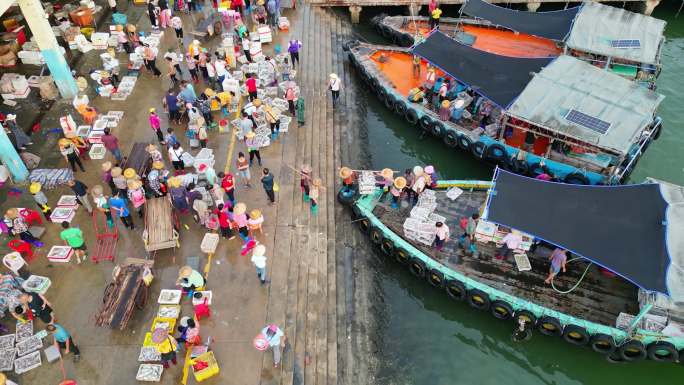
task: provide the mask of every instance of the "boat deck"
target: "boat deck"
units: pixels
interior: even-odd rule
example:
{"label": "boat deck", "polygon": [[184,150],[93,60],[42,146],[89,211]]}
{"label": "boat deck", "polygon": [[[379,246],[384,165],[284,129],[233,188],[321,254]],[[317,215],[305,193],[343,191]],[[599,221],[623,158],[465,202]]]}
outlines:
{"label": "boat deck", "polygon": [[[447,218],[447,224],[451,231],[451,237],[441,252],[409,241],[426,255],[440,263],[477,281],[520,298],[583,319],[607,325],[615,325],[615,321],[620,312],[637,314],[639,310],[637,298],[638,288],[620,277],[609,278],[601,274],[597,266],[592,266],[582,282],[575,290],[568,294],[560,294],[544,283],[550,267],[549,256],[552,250],[542,245],[533,252],[527,252],[532,267],[531,271],[518,272],[514,260],[502,261],[494,259],[496,248],[495,243],[477,244],[479,257],[466,256],[458,246],[458,238],[462,232],[458,223],[460,219],[479,211],[485,200],[485,191],[466,191],[457,199],[453,201],[446,197],[445,191],[438,190],[436,213]],[[392,209],[387,202],[377,204],[373,211],[374,215],[394,232],[408,241],[403,235],[403,222],[410,214],[410,207]],[[586,268],[586,264],[582,262],[574,262],[567,265],[567,273],[560,273],[555,280],[556,287],[560,290],[567,290],[575,284]]]}

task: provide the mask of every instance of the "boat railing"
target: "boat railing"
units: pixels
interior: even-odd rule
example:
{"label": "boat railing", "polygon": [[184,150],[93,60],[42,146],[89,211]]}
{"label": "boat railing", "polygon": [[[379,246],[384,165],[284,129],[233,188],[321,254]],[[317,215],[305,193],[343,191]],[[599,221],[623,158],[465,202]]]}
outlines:
{"label": "boat railing", "polygon": [[634,153],[630,155],[630,160],[624,168],[618,168],[613,180],[618,182],[622,181],[628,174],[635,165],[636,162],[643,153],[646,147],[651,141],[653,136],[657,131],[662,123],[662,118],[656,116],[654,123],[653,128],[649,131],[642,137],[641,142],[638,148]]}

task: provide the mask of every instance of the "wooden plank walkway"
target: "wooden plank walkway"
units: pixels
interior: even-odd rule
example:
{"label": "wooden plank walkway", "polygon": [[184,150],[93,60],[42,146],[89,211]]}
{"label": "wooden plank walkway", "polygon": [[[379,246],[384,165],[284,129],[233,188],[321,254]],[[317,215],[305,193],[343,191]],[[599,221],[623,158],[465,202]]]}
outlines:
{"label": "wooden plank walkway", "polygon": [[[329,7],[350,6],[384,6],[407,5],[424,5],[428,2],[417,2],[414,0],[307,0],[308,3],[317,6]],[[567,3],[567,0],[537,0],[533,1],[525,0],[513,0],[509,1],[503,0],[492,0],[491,3],[500,4],[514,4],[537,3]],[[442,0],[439,4],[464,4],[466,0]],[[644,0],[626,0],[626,2],[644,2]]]}

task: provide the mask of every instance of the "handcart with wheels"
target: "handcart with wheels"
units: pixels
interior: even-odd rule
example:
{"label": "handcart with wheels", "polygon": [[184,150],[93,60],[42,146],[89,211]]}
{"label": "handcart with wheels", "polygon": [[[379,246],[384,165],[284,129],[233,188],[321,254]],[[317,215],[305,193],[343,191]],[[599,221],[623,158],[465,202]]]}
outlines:
{"label": "handcart with wheels", "polygon": [[143,239],[147,252],[170,248],[180,247],[179,238],[179,222],[177,217],[174,213],[172,205],[168,197],[148,199],[145,204],[145,229],[143,233]]}
{"label": "handcart with wheels", "polygon": [[103,303],[99,311],[95,316],[96,326],[107,326],[113,329],[124,330],[132,315],[134,309],[142,310],[146,304],[148,293],[148,287],[151,283],[153,276],[151,270],[155,261],[151,260],[132,258],[127,258],[122,265],[116,266],[113,272],[113,280],[105,289],[103,297]]}

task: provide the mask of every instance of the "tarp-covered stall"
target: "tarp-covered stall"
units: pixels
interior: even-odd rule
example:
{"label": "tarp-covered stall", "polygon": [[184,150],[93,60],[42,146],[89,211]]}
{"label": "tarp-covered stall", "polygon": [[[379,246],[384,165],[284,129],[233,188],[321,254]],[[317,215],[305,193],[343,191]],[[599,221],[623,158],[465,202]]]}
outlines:
{"label": "tarp-covered stall", "polygon": [[532,12],[520,11],[491,4],[483,0],[467,0],[463,7],[461,12],[470,16],[489,21],[494,24],[519,32],[558,41],[564,40],[572,28],[572,23],[578,12],[580,7],[571,8],[564,10],[545,12]]}
{"label": "tarp-covered stall", "polygon": [[569,56],[565,55],[559,57],[535,75],[508,110],[508,114],[528,121],[534,124],[589,144],[623,155],[628,152],[632,144],[637,142],[643,130],[653,122],[656,109],[664,97],[635,83]]}
{"label": "tarp-covered stall", "polygon": [[658,183],[616,186],[594,186],[574,185],[548,182],[516,175],[497,168],[484,219],[488,221],[520,230],[585,258],[618,274],[644,289],[670,295],[674,300],[684,297],[682,268],[684,260],[684,241],[681,236],[684,229],[684,189],[680,186]]}
{"label": "tarp-covered stall", "polygon": [[619,8],[608,6],[595,2],[588,2],[583,4],[575,20],[569,36],[566,41],[566,47],[581,51],[648,64],[657,64],[659,60],[659,51],[664,38],[665,21],[641,14],[632,12]]}
{"label": "tarp-covered stall", "polygon": [[478,93],[489,99],[501,107],[506,108],[520,93],[527,85],[532,77],[532,73],[539,71],[553,60],[552,58],[519,58],[495,55],[462,44],[438,31],[434,31],[426,40],[412,47],[412,53],[423,58],[449,75],[474,89]]}

